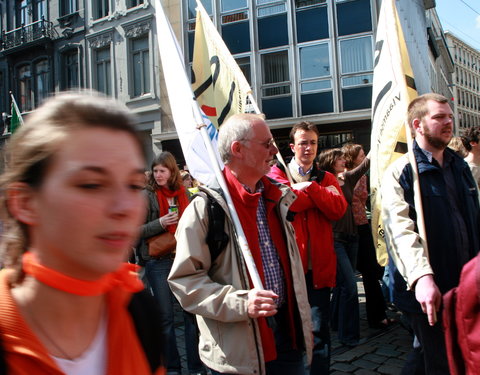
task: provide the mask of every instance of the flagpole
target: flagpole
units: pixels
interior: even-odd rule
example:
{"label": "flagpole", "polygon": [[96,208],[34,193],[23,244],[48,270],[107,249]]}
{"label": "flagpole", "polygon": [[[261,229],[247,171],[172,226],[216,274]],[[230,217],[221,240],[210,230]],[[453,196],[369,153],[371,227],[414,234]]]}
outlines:
{"label": "flagpole", "polygon": [[[168,90],[169,84],[169,80],[174,80],[175,86],[181,86],[188,98],[190,102],[195,124],[192,123],[192,127],[196,127],[200,133],[208,155],[210,163],[217,181],[222,189],[234,226],[236,232],[239,245],[254,287],[258,289],[264,289],[263,285],[256,267],[242,227],[240,222],[227,186],[209,136],[199,107],[194,97],[193,91],[186,74],[183,61],[183,57],[170,24],[165,14],[160,0],[155,0],[157,31],[161,61],[164,71],[164,75]],[[176,70],[181,65],[182,77],[174,77],[171,71],[173,60],[177,60],[175,66]],[[176,127],[181,124],[174,123]],[[183,136],[180,131],[179,137]],[[187,150],[183,150],[185,155]]]}
{"label": "flagpole", "polygon": [[408,155],[410,163],[412,167],[412,173],[414,196],[414,203],[417,219],[417,223],[418,233],[423,247],[424,247],[428,259],[429,261],[428,241],[427,243],[426,229],[423,210],[423,205],[421,195],[421,190],[420,186],[419,177],[418,167],[415,156],[413,152],[413,137],[408,123],[405,121],[405,127],[408,145]]}

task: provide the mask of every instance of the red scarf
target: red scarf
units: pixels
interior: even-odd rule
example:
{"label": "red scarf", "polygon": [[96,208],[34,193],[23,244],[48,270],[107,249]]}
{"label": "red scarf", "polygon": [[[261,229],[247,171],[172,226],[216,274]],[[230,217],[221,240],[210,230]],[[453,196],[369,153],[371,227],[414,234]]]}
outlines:
{"label": "red scarf", "polygon": [[[167,198],[175,198],[179,210],[178,213],[179,220],[183,213],[183,212],[189,203],[188,195],[184,186],[181,184],[179,189],[174,191],[162,186],[155,190],[160,211],[160,217],[168,214],[169,204]],[[176,223],[172,225],[168,225],[166,229],[173,234],[175,233],[177,227]]]}
{"label": "red scarf", "polygon": [[[294,316],[295,304],[295,297],[288,253],[282,225],[276,210],[276,205],[282,194],[280,190],[270,183],[265,176],[262,180],[265,188],[263,195],[265,199],[268,223],[272,239],[277,250],[284,273],[287,290],[287,299],[289,314],[289,330],[293,347],[297,346],[296,341]],[[256,213],[260,193],[249,193],[232,174],[227,166],[223,172],[232,197],[233,202],[246,236],[254,261],[263,284],[265,283],[264,273],[260,249]],[[268,325],[265,318],[257,318],[259,326],[265,362],[276,359],[277,355],[273,331]]]}

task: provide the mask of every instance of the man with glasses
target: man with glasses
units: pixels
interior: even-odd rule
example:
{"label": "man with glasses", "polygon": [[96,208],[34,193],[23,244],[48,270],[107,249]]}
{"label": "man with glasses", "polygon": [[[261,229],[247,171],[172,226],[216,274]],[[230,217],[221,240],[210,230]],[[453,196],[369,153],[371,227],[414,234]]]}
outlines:
{"label": "man with glasses", "polygon": [[342,194],[336,178],[331,173],[319,170],[314,163],[317,153],[319,133],[315,125],[308,122],[301,122],[294,125],[290,133],[290,147],[294,154],[287,166],[293,181],[289,182],[284,168],[279,164],[273,167],[269,176],[280,182],[290,185],[299,198],[293,210],[298,212],[295,216],[294,225],[305,274],[307,288],[312,317],[314,342],[313,357],[309,374],[316,375],[330,374],[330,341],[329,312],[331,288],[335,286],[336,274],[336,257],[333,244],[332,222],[340,219],[345,212],[347,204]]}
{"label": "man with glasses", "polygon": [[[276,183],[265,176],[270,170],[277,152],[269,127],[262,116],[250,114],[232,115],[220,128],[218,142],[219,152],[225,165],[223,173],[255,264],[265,289],[259,290],[252,287],[224,198],[216,187],[200,188],[205,196],[197,196],[187,208],[178,224],[176,257],[169,277],[170,286],[184,309],[196,315],[200,334],[200,358],[211,370],[212,374],[291,375],[304,375],[304,355],[306,351],[308,363],[311,356],[311,329],[310,312],[302,265],[291,220],[292,214],[290,208],[297,196],[286,186]],[[208,213],[209,199],[216,200],[226,212],[224,230],[230,239],[221,253],[213,255],[208,243],[209,227],[212,223]]]}

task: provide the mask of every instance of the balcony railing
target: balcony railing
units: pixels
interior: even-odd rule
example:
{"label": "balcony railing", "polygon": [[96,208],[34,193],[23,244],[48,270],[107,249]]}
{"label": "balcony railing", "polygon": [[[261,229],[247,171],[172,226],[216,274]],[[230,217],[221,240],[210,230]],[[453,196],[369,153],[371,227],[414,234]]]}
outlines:
{"label": "balcony railing", "polygon": [[55,34],[53,26],[53,23],[42,18],[41,20],[32,23],[7,32],[2,32],[0,47],[3,51],[31,43],[37,41],[47,39],[53,39]]}

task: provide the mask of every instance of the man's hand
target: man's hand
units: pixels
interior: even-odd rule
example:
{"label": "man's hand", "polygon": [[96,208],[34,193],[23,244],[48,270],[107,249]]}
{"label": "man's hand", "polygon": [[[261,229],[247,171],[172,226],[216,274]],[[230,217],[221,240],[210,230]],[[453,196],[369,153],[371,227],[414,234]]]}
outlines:
{"label": "man's hand", "polygon": [[248,314],[250,318],[266,317],[275,315],[277,312],[276,300],[279,296],[272,291],[268,290],[263,290],[253,289],[248,292]]}
{"label": "man's hand", "polygon": [[425,275],[418,279],[415,285],[415,295],[417,300],[420,304],[423,312],[427,314],[428,320],[430,325],[433,326],[437,321],[437,311],[439,311],[442,299],[442,296],[439,290],[434,281],[432,273],[427,275]]}

